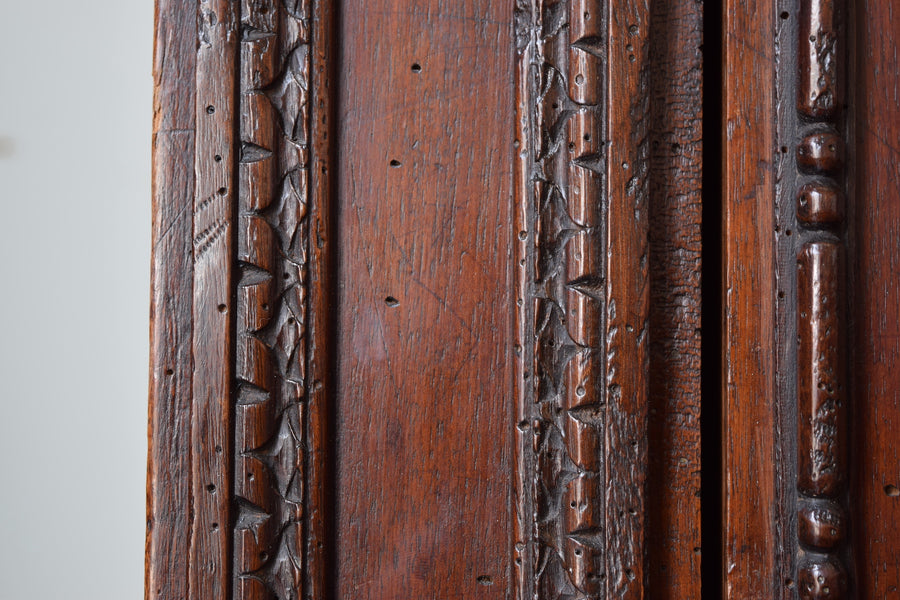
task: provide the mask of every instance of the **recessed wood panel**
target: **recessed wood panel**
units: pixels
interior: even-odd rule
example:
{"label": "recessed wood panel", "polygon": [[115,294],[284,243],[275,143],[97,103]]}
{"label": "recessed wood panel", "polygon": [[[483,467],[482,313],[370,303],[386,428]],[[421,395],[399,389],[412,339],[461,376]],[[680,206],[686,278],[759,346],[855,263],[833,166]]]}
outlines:
{"label": "recessed wood panel", "polygon": [[344,3],[341,9],[337,162],[339,247],[338,282],[336,479],[336,587],[340,598],[504,597],[509,583],[512,467],[511,333],[513,304],[511,297],[512,58],[512,3],[426,1],[401,7],[394,2]]}

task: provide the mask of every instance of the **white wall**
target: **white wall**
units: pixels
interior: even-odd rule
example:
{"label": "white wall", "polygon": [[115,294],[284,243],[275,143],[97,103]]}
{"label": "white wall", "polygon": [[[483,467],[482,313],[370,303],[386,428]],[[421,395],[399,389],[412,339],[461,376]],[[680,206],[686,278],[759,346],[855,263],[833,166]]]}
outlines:
{"label": "white wall", "polygon": [[0,599],[122,600],[142,597],[148,340],[153,0],[41,0],[0,0],[0,208],[0,494]]}

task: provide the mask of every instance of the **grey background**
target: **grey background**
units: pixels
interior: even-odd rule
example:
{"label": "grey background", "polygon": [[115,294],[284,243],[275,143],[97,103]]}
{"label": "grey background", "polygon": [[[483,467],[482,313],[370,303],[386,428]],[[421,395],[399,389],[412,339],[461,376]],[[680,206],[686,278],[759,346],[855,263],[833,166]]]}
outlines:
{"label": "grey background", "polygon": [[3,33],[0,43],[0,365],[0,599],[123,600],[142,597],[143,567],[148,349],[153,0],[41,0],[0,0]]}

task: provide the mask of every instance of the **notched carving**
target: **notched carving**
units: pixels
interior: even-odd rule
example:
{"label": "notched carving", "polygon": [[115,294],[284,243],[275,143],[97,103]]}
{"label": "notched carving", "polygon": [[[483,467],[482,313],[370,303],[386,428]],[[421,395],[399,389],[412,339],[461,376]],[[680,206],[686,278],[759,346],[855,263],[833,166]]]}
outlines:
{"label": "notched carving", "polygon": [[239,512],[234,528],[234,598],[245,600],[268,599],[289,600],[300,599],[304,574],[304,435],[306,383],[307,264],[309,248],[307,151],[309,58],[308,45],[309,4],[301,1],[247,0],[241,1],[240,86],[240,140],[238,206],[239,211],[236,356],[234,393],[236,414],[235,499]]}

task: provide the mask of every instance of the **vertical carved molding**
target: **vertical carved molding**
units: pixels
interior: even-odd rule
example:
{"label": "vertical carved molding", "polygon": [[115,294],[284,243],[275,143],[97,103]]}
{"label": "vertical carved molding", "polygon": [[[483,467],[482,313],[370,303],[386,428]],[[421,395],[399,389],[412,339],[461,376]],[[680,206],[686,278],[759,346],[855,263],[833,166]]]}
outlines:
{"label": "vertical carved molding", "polygon": [[303,524],[306,377],[308,225],[308,179],[309,145],[308,122],[309,57],[308,7],[305,2],[278,2],[270,0],[243,0],[241,7],[240,79],[238,244],[237,263],[240,277],[237,284],[234,497],[237,513],[234,528],[234,597],[248,600],[268,598],[301,598],[304,571]]}
{"label": "vertical carved molding", "polygon": [[848,526],[847,501],[849,423],[846,343],[847,304],[844,145],[842,120],[845,51],[842,26],[845,10],[842,0],[800,0],[798,36],[797,128],[795,209],[799,232],[797,263],[797,491],[799,495],[797,510],[797,586],[800,599],[846,598],[850,592],[846,543]]}
{"label": "vertical carved molding", "polygon": [[[311,563],[322,570],[320,555],[311,561],[310,538],[313,532],[321,536],[322,515],[309,516],[310,494],[310,470],[320,475],[321,468],[309,469],[311,444],[323,442],[315,431],[323,412],[316,410],[314,422],[310,422],[309,397],[323,386],[308,374],[321,369],[309,355],[320,347],[311,341],[311,323],[322,309],[311,305],[310,291],[314,287],[318,303],[327,283],[317,270],[315,283],[311,283],[311,152],[311,74],[312,4],[304,0],[244,0],[236,5],[240,39],[233,71],[237,73],[239,113],[232,125],[238,136],[235,180],[237,184],[235,282],[233,412],[234,416],[233,461],[233,597],[248,600],[267,598],[290,599],[321,597],[321,573],[312,574]],[[226,183],[219,191],[224,195],[231,194]],[[319,207],[325,193],[316,194]]]}
{"label": "vertical carved molding", "polygon": [[517,597],[554,598],[640,597],[643,592],[643,492],[646,462],[647,340],[647,116],[649,103],[645,67],[648,6],[640,2],[571,0],[564,2],[521,1],[517,3],[517,101],[516,224],[520,228],[517,261],[517,412],[518,426],[515,563],[517,567]]}

